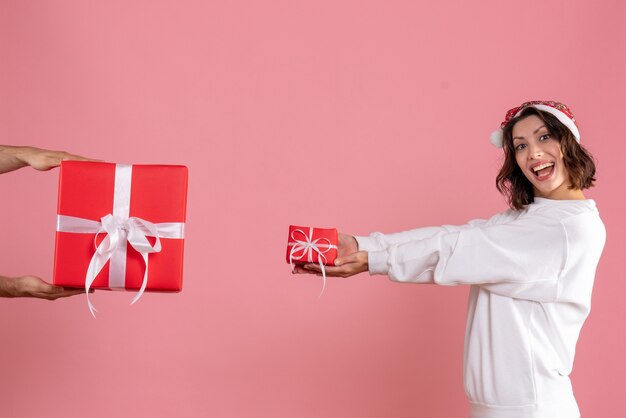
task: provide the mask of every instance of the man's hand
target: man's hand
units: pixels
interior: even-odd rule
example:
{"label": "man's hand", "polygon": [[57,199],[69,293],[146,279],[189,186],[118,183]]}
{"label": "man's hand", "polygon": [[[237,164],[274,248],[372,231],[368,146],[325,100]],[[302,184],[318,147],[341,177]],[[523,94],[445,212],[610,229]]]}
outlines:
{"label": "man's hand", "polygon": [[[46,171],[58,166],[65,160],[96,161],[87,158],[61,151],[53,151],[31,147],[9,146],[0,145],[0,174],[15,170],[26,166],[30,166],[37,170]],[[11,278],[0,276],[0,297],[32,297],[53,300],[82,293],[83,289],[68,289],[50,284],[35,276],[26,276]]]}
{"label": "man's hand", "polygon": [[61,151],[54,151],[31,147],[0,146],[0,174],[18,169],[26,166],[30,166],[37,170],[46,171],[51,169],[60,165],[61,161],[68,160],[91,161],[95,160]]}
{"label": "man's hand", "polygon": [[75,289],[65,288],[53,285],[44,281],[40,278],[35,276],[25,276],[14,278],[4,277],[0,276],[0,297],[6,297],[10,298],[21,297],[31,297],[52,300],[60,298],[72,296],[84,293],[84,289]]}
{"label": "man's hand", "polygon": [[[358,251],[358,244],[355,238],[351,235],[340,233],[338,237],[338,256],[335,262],[335,266],[325,266],[325,272],[327,276],[340,277],[349,277],[362,272],[368,271],[368,253],[364,251]],[[301,274],[311,274],[322,275],[319,264],[309,263],[301,267],[295,267],[294,273]]]}

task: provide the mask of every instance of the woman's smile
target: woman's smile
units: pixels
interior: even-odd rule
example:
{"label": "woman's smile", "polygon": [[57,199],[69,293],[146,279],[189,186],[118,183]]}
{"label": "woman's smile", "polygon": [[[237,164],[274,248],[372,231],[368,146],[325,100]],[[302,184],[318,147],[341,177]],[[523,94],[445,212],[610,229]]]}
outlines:
{"label": "woman's smile", "polygon": [[536,177],[538,181],[544,181],[549,179],[555,171],[554,168],[555,165],[554,162],[546,161],[540,161],[542,162],[535,163],[530,166],[531,171],[533,172]]}

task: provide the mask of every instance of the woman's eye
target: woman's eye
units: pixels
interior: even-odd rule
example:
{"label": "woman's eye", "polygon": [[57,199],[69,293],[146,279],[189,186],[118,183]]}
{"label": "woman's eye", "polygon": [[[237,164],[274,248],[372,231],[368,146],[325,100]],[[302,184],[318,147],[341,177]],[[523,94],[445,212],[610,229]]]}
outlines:
{"label": "woman's eye", "polygon": [[543,134],[545,135],[541,135],[540,139],[541,141],[545,141],[551,138],[551,134]]}
{"label": "woman's eye", "polygon": [[526,147],[526,144],[518,144],[515,148],[516,151],[520,151]]}

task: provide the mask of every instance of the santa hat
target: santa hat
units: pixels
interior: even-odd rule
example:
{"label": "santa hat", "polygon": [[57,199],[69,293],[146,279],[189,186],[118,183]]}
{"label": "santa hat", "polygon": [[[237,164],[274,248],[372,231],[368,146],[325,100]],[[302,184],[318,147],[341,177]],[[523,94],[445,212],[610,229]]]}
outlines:
{"label": "santa hat", "polygon": [[495,146],[501,148],[503,145],[503,129],[510,121],[512,119],[520,115],[523,110],[529,107],[535,108],[541,111],[547,112],[553,115],[564,125],[571,131],[578,143],[580,143],[580,136],[574,116],[569,108],[565,105],[561,103],[553,101],[528,101],[519,106],[509,110],[506,115],[504,120],[501,124],[500,128],[491,134],[491,143]]}

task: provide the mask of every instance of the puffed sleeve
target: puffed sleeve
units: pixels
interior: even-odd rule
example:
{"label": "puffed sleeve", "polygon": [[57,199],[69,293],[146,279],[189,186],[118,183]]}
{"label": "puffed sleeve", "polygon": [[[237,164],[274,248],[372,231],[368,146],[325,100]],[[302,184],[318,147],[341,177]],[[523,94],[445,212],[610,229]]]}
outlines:
{"label": "puffed sleeve", "polygon": [[[558,285],[555,291],[557,301],[577,304],[588,311],[591,301],[591,297],[596,268],[603,249],[606,237],[606,232],[604,226],[597,213],[584,213],[561,220],[566,237],[567,256],[560,274]],[[555,300],[544,298],[550,292],[545,292],[542,286],[548,286],[549,282],[499,282],[485,284],[481,286],[493,293],[520,299],[528,299],[545,302],[550,302]]]}
{"label": "puffed sleeve", "polygon": [[468,222],[467,224],[459,225],[429,226],[401,232],[389,234],[383,234],[379,232],[372,233],[371,235],[366,237],[358,236],[355,237],[359,246],[359,250],[364,251],[377,251],[389,248],[389,246],[430,238],[440,233],[451,232],[486,224],[489,221],[482,219],[477,219]]}
{"label": "puffed sleeve", "polygon": [[368,253],[370,274],[387,274],[394,282],[431,283],[442,285],[511,283],[520,297],[541,301],[553,301],[557,295],[559,278],[567,258],[567,237],[561,221],[539,216],[526,216],[504,223],[471,225],[454,231],[440,231],[429,237],[400,244],[391,244],[386,248]]}

